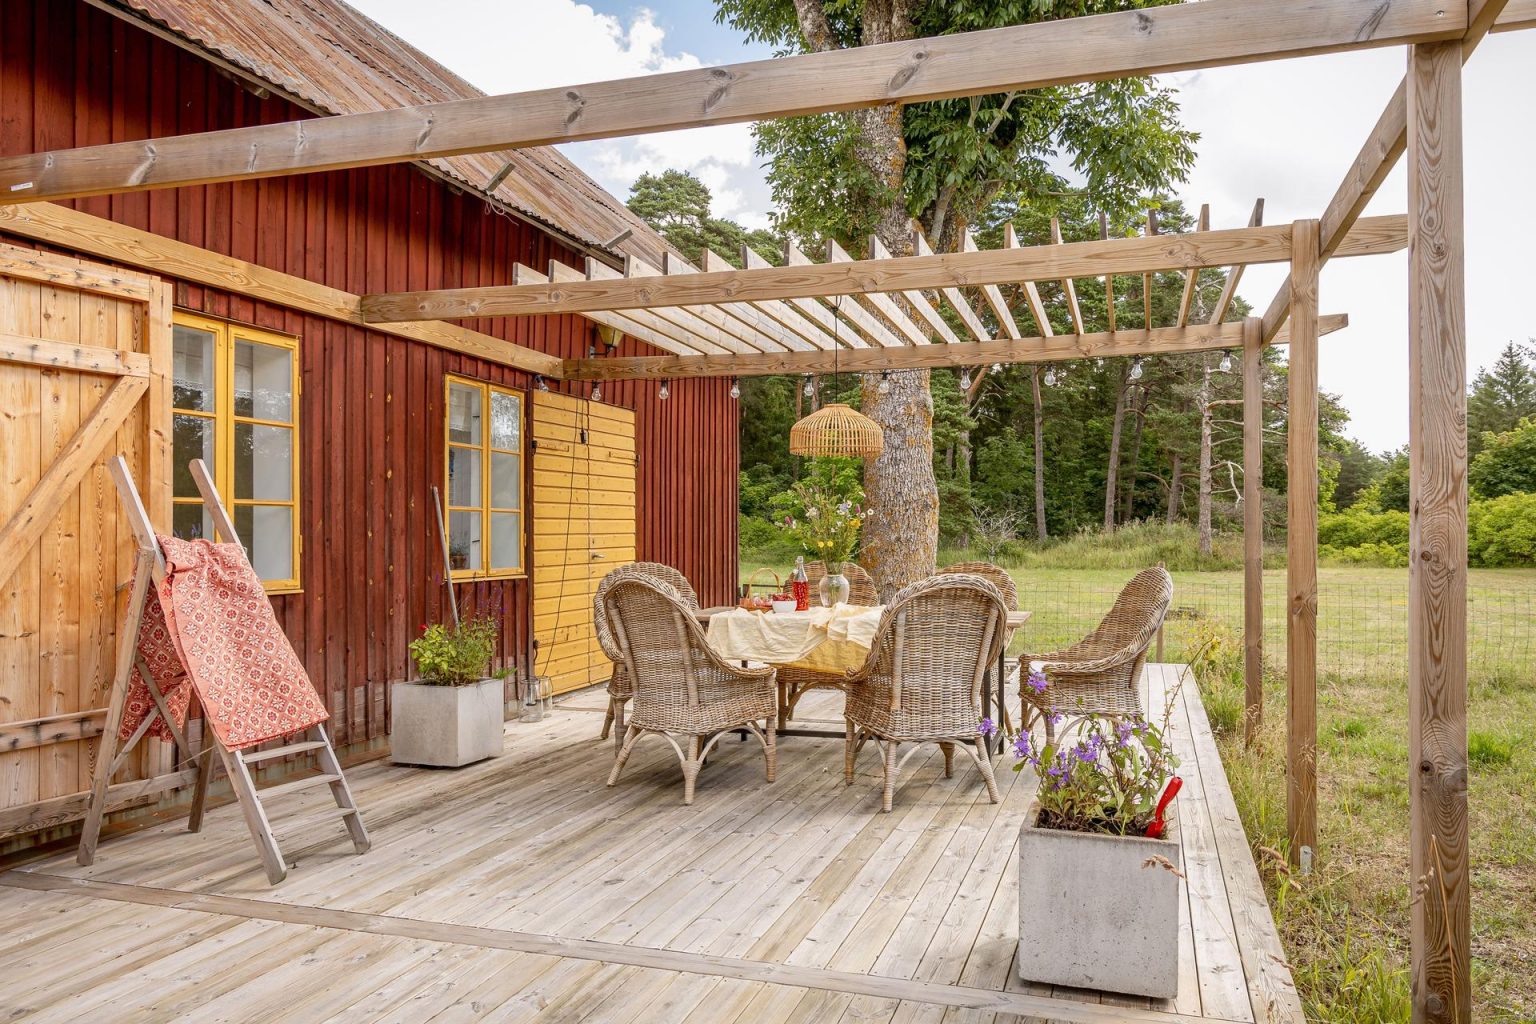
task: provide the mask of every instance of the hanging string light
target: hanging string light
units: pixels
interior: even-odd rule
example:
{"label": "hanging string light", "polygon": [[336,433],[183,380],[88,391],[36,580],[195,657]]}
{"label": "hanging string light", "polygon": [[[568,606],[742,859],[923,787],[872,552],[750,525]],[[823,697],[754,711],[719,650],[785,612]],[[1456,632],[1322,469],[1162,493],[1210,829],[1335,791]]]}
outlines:
{"label": "hanging string light", "polygon": [[602,401],[602,389],[601,382],[598,382],[593,385],[590,397],[591,401],[599,403]]}
{"label": "hanging string light", "polygon": [[535,375],[534,382],[537,389],[542,392],[549,392],[549,386],[547,380],[541,375]]}
{"label": "hanging string light", "polygon": [[1219,369],[1223,372],[1231,372],[1233,365],[1232,355],[1230,350],[1223,350],[1219,366]]}
{"label": "hanging string light", "polygon": [[1003,369],[1002,363],[993,363],[991,368],[994,373],[1001,373]]}
{"label": "hanging string light", "polygon": [[1048,366],[1044,375],[1044,383],[1049,387],[1054,387],[1060,379],[1055,366]]}
{"label": "hanging string light", "polygon": [[877,386],[877,392],[882,395],[888,394],[890,390],[890,370],[881,371],[879,382]]}
{"label": "hanging string light", "polygon": [[658,400],[668,400],[670,397],[670,384],[669,380],[663,379],[658,392]]}
{"label": "hanging string light", "polygon": [[733,378],[729,393],[730,397],[734,400],[740,398],[741,394],[741,390],[738,379]]}
{"label": "hanging string light", "polygon": [[971,387],[972,381],[970,370],[968,367],[962,369],[959,379],[959,386],[961,390],[967,390]]}
{"label": "hanging string light", "polygon": [[812,375],[806,375],[805,382],[802,390],[804,397],[808,399],[814,397],[815,391]]}
{"label": "hanging string light", "polygon": [[1143,375],[1143,367],[1141,357],[1136,357],[1133,361],[1129,376],[1129,380],[1140,380]]}
{"label": "hanging string light", "polygon": [[[790,431],[789,451],[796,455],[820,457],[852,457],[865,458],[878,456],[883,449],[883,435],[878,424],[843,402],[830,403],[794,424]],[[833,356],[834,391],[837,374],[837,363],[840,346],[838,338],[840,303],[840,299],[834,302]],[[809,378],[806,387],[810,388]]]}

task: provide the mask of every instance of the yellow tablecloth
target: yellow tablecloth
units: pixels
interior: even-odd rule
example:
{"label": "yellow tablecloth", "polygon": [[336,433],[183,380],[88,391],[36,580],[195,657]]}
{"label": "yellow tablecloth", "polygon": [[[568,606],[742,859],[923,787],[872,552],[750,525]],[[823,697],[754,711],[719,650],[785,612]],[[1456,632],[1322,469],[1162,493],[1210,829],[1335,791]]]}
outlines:
{"label": "yellow tablecloth", "polygon": [[831,608],[819,607],[803,612],[777,613],[735,609],[710,615],[706,639],[724,659],[833,672],[861,667],[868,655],[883,611],[881,606],[868,607],[840,604]]}

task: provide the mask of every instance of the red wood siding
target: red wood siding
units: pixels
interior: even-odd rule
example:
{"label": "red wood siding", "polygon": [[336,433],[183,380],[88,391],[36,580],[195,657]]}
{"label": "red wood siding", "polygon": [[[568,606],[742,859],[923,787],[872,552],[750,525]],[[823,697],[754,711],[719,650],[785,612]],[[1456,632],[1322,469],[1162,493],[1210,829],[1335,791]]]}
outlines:
{"label": "red wood siding", "polygon": [[[299,336],[303,386],[301,405],[301,506],[303,594],[275,597],[277,613],[337,720],[338,740],[352,744],[387,734],[387,683],[409,672],[406,646],[421,624],[447,615],[429,487],[442,480],[442,375],[449,371],[526,389],[527,374],[230,293],[177,282],[177,306]],[[514,261],[540,267],[554,258],[580,267],[578,255],[530,225],[497,214],[476,198],[456,193],[406,165],[83,200],[76,205],[89,213],[353,292],[507,283]],[[18,0],[6,4],[6,30],[0,34],[0,153],[10,154],[296,119],[310,115],[278,98],[259,98],[191,54],[83,3]],[[605,400],[637,411],[639,556],[680,567],[710,604],[730,601],[736,582],[737,410],[725,380],[674,383],[670,401],[658,402],[654,383],[621,383],[605,389]],[[502,619],[506,663],[524,667],[529,646],[529,583],[522,580],[459,585],[460,610]],[[478,330],[564,357],[584,356],[597,337],[588,321],[567,315],[474,322]],[[625,339],[621,355],[646,354],[653,350]],[[574,383],[565,390],[585,396],[588,386]]]}

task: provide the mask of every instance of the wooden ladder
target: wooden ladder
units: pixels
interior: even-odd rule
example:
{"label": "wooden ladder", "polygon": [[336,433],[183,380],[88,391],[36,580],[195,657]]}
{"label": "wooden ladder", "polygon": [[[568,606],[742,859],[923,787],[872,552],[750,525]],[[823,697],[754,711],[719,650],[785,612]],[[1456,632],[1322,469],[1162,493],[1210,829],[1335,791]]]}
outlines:
{"label": "wooden ladder", "polygon": [[[110,703],[96,763],[91,796],[77,857],[80,865],[92,864],[105,811],[109,781],[157,718],[166,721],[178,753],[178,766],[196,760],[196,779],[187,829],[200,832],[215,751],[225,770],[271,885],[285,879],[288,867],[271,827],[264,801],[302,789],[328,784],[340,816],[359,855],[370,848],[370,840],[323,722],[307,728],[300,739],[266,750],[228,750],[205,724],[200,750],[191,751],[187,738],[171,716],[159,686],[135,648],[150,583],[163,580],[167,566],[138,491],[124,458],[117,456],[107,464],[138,543],[135,577],[119,645]],[[314,751],[321,773],[258,790],[250,766],[275,758]],[[215,529],[215,539],[236,545],[241,541],[201,459],[192,461],[189,468]],[[155,707],[120,748],[117,741],[134,667],[143,678]]]}

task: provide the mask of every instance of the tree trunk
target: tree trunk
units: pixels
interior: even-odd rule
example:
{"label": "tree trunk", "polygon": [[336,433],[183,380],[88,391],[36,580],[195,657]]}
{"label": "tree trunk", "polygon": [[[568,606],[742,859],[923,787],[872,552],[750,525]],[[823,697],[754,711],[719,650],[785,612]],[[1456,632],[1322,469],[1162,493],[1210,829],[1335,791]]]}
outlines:
{"label": "tree trunk", "polygon": [[1171,458],[1171,469],[1169,481],[1169,490],[1167,502],[1166,522],[1171,524],[1176,522],[1180,512],[1182,493],[1182,454],[1176,451]]}
{"label": "tree trunk", "polygon": [[885,435],[882,455],[865,463],[866,504],[871,508],[862,533],[862,553],[883,601],[904,585],[928,577],[936,566],[938,509],[937,487],[933,471],[932,409],[928,370],[894,370],[888,375],[886,394],[879,394],[880,374],[865,374],[862,384],[862,410],[881,425]]}
{"label": "tree trunk", "polygon": [[1034,503],[1037,538],[1042,541],[1048,539],[1045,502],[1043,446],[1043,408],[1041,386],[1041,370],[1037,364],[1032,370],[1031,379],[1033,406],[1033,463]]}
{"label": "tree trunk", "polygon": [[1107,533],[1114,530],[1116,523],[1115,519],[1119,463],[1121,454],[1121,440],[1128,388],[1128,369],[1122,368],[1118,384],[1107,465],[1107,475],[1105,491],[1104,520],[1104,529]]}
{"label": "tree trunk", "polygon": [[1202,382],[1199,394],[1199,408],[1201,425],[1199,459],[1199,491],[1198,518],[1199,550],[1201,554],[1208,555],[1212,553],[1213,544],[1212,531],[1212,483],[1211,478],[1212,446],[1211,370],[1208,360],[1204,360]]}
{"label": "tree trunk", "polygon": [[1134,422],[1129,450],[1129,472],[1124,475],[1124,482],[1120,518],[1121,523],[1128,523],[1133,519],[1135,489],[1139,471],[1141,444],[1147,404],[1149,400],[1149,391],[1143,387],[1138,395],[1134,410]]}

